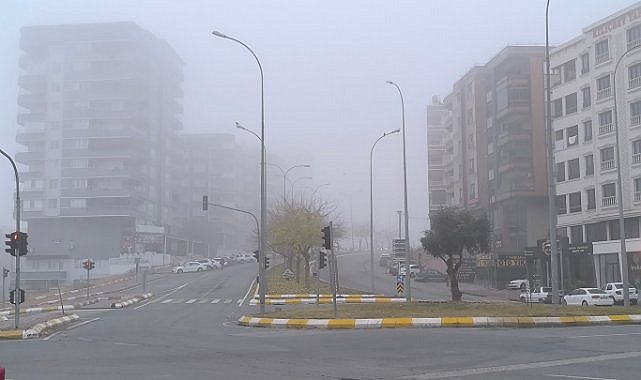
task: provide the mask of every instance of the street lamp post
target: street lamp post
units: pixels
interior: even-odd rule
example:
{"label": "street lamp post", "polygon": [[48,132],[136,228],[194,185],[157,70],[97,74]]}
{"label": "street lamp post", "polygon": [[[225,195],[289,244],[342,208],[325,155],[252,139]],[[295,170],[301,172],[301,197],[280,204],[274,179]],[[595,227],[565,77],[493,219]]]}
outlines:
{"label": "street lamp post", "polygon": [[370,151],[370,287],[372,294],[375,290],[374,265],[374,236],[373,229],[374,231],[373,222],[373,152],[376,145],[380,140],[389,135],[400,132],[400,128],[390,132],[383,133],[374,143]]}
{"label": "street lamp post", "polygon": [[[221,38],[233,41],[245,47],[251,54],[257,63],[260,72],[261,90],[261,132],[260,136],[261,148],[261,172],[260,179],[261,183],[260,212],[259,245],[259,260],[264,263],[265,249],[266,213],[266,193],[265,170],[265,125],[264,102],[264,76],[262,66],[257,56],[251,48],[240,40],[231,37],[217,31],[212,31],[212,35]],[[263,265],[259,265],[259,298],[261,313],[264,313],[266,281]]]}
{"label": "street lamp post", "polygon": [[392,81],[387,81],[387,83],[395,87],[398,91],[401,102],[402,118],[403,164],[403,177],[404,199],[404,213],[405,235],[406,252],[407,268],[407,272],[405,284],[407,302],[411,302],[411,286],[409,266],[409,261],[411,249],[410,247],[409,232],[408,196],[407,195],[407,172],[406,149],[406,139],[405,116],[405,107],[403,94],[398,84]]}
{"label": "street lamp post", "polygon": [[[14,309],[15,313],[14,315],[15,327],[17,329],[19,328],[20,308],[20,301],[22,298],[20,294],[20,261],[21,257],[18,249],[15,249],[15,264],[15,293],[16,300]],[[7,158],[10,162],[14,171],[16,188],[15,208],[16,224],[16,233],[20,236],[20,212],[21,206],[19,186],[19,174],[14,160],[4,151],[0,148],[0,153]]]}
{"label": "street lamp post", "polygon": [[292,204],[294,200],[294,189],[295,183],[299,181],[299,180],[303,180],[308,179],[306,180],[310,180],[313,178],[310,176],[307,176],[303,177],[299,177],[292,181],[291,188],[291,194]]}
{"label": "street lamp post", "polygon": [[273,163],[266,163],[266,165],[275,167],[276,168],[280,171],[283,177],[283,202],[286,202],[286,181],[287,175],[289,171],[295,168],[299,168],[302,167],[308,168],[312,166],[308,164],[304,164],[294,165],[285,170],[281,169],[283,168],[278,165]]}
{"label": "street lamp post", "polygon": [[324,183],[322,184],[317,186],[311,194],[310,199],[313,201],[315,195],[319,190],[321,187],[328,186],[331,184],[329,183]]}
{"label": "street lamp post", "polygon": [[615,67],[613,75],[613,85],[614,119],[616,143],[617,177],[617,187],[618,209],[620,248],[621,276],[623,285],[624,307],[630,307],[628,269],[627,254],[625,240],[624,201],[622,187],[622,175],[621,171],[622,165],[620,150],[620,139],[619,134],[620,130],[618,120],[617,100],[616,77],[619,66],[624,57],[633,50],[639,49],[639,44],[626,50],[617,61]]}
{"label": "street lamp post", "polygon": [[556,189],[554,172],[555,168],[554,157],[554,146],[551,107],[551,90],[549,40],[549,6],[550,0],[547,0],[546,7],[546,23],[545,27],[546,39],[545,51],[546,51],[546,126],[547,154],[547,175],[548,189],[547,193],[548,197],[548,221],[549,237],[551,249],[551,259],[552,279],[551,283],[552,287],[552,303],[558,305],[560,301],[559,288],[559,265],[556,232],[557,219],[556,198]]}

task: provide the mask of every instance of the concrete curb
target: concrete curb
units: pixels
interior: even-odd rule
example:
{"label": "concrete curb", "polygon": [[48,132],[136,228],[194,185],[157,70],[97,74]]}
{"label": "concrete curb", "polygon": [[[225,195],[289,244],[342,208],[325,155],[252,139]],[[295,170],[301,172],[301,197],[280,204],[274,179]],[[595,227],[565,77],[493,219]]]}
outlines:
{"label": "concrete curb", "polygon": [[[19,314],[33,314],[51,312],[58,311],[62,311],[63,308],[60,306],[47,306],[43,307],[37,307],[22,309]],[[64,310],[68,311],[81,308],[81,307],[91,305],[107,299],[106,297],[101,297],[73,305],[64,305]],[[3,311],[0,311],[0,316],[14,315],[16,311],[12,310],[7,310]]]}
{"label": "concrete curb", "polygon": [[[336,298],[337,303],[343,304],[370,303],[402,303],[406,302],[406,298],[376,297],[350,297],[342,298]],[[265,304],[278,305],[301,304],[316,304],[316,297],[311,298],[287,298],[280,299],[272,298],[265,298]],[[323,297],[325,298],[319,298],[319,304],[329,304],[333,303],[333,298]],[[259,304],[258,299],[253,299],[248,303],[252,306]]]}
{"label": "concrete curb", "polygon": [[72,315],[56,318],[45,322],[39,323],[28,329],[22,330],[10,330],[0,331],[0,340],[5,339],[29,339],[38,338],[44,335],[51,330],[79,319],[78,314],[72,314]]}
{"label": "concrete curb", "polygon": [[[316,294],[266,294],[265,297],[267,299],[281,299],[304,298],[316,298]],[[386,298],[386,296],[382,294],[336,294],[337,298],[370,298],[379,297]],[[334,296],[331,294],[320,294],[318,298],[331,298]],[[258,294],[253,297],[258,299]]]}
{"label": "concrete curb", "polygon": [[116,309],[120,308],[124,308],[130,305],[141,302],[142,301],[152,297],[152,293],[145,293],[145,294],[131,298],[131,299],[121,302],[111,304],[111,308],[115,308]]}
{"label": "concrete curb", "polygon": [[562,317],[446,317],[424,318],[382,318],[360,319],[289,319],[259,318],[247,316],[242,316],[238,321],[238,325],[250,327],[295,328],[306,329],[312,328],[329,329],[361,329],[366,328],[370,329],[391,328],[462,327],[500,327],[521,328],[582,326],[595,325],[641,324],[641,315],[631,315],[584,316]]}

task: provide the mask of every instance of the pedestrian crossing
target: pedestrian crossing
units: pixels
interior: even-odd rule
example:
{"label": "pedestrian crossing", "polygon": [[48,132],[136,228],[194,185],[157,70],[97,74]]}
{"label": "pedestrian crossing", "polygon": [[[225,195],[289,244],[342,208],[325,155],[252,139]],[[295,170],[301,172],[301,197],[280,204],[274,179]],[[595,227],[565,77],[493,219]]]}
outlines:
{"label": "pedestrian crossing", "polygon": [[158,303],[163,304],[228,304],[235,303],[239,305],[242,303],[243,299],[223,298],[169,298],[163,300]]}

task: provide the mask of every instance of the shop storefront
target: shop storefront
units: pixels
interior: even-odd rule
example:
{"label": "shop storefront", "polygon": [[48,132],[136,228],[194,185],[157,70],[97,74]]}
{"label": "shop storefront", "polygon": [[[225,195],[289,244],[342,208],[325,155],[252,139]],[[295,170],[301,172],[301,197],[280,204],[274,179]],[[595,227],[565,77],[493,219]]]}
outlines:
{"label": "shop storefront", "polygon": [[[616,240],[611,241],[593,242],[593,264],[596,277],[596,286],[601,287],[610,282],[616,282],[621,281],[621,268],[619,259],[620,249],[620,242]],[[628,274],[630,283],[638,288],[641,288],[641,239],[637,238],[635,239],[626,239],[626,247],[628,262]]]}

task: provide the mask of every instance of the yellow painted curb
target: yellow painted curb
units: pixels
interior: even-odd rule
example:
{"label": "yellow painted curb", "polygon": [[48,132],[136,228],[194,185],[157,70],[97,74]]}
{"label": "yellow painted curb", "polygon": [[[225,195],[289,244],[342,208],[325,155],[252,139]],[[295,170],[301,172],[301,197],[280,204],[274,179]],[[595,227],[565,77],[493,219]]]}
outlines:
{"label": "yellow painted curb", "polygon": [[534,319],[531,317],[519,317],[517,318],[518,322],[518,327],[534,327],[535,325]]}
{"label": "yellow painted curb", "polygon": [[412,318],[383,318],[381,323],[381,327],[385,328],[390,327],[410,327],[413,325]]}
{"label": "yellow painted curb", "polygon": [[306,328],[307,326],[308,319],[288,319],[287,322],[286,326],[289,328]]}
{"label": "yellow painted curb", "polygon": [[355,328],[356,323],[356,319],[332,319],[328,321],[328,325],[327,325],[329,329],[350,329]]}
{"label": "yellow painted curb", "polygon": [[7,330],[3,331],[0,331],[0,339],[22,339],[23,337],[23,330]]}
{"label": "yellow painted curb", "polygon": [[627,323],[632,321],[632,318],[629,316],[631,315],[611,315],[607,316],[610,318],[611,323],[615,324],[622,323]]}
{"label": "yellow painted curb", "polygon": [[589,316],[574,316],[575,324],[580,325],[589,325],[591,322]]}

